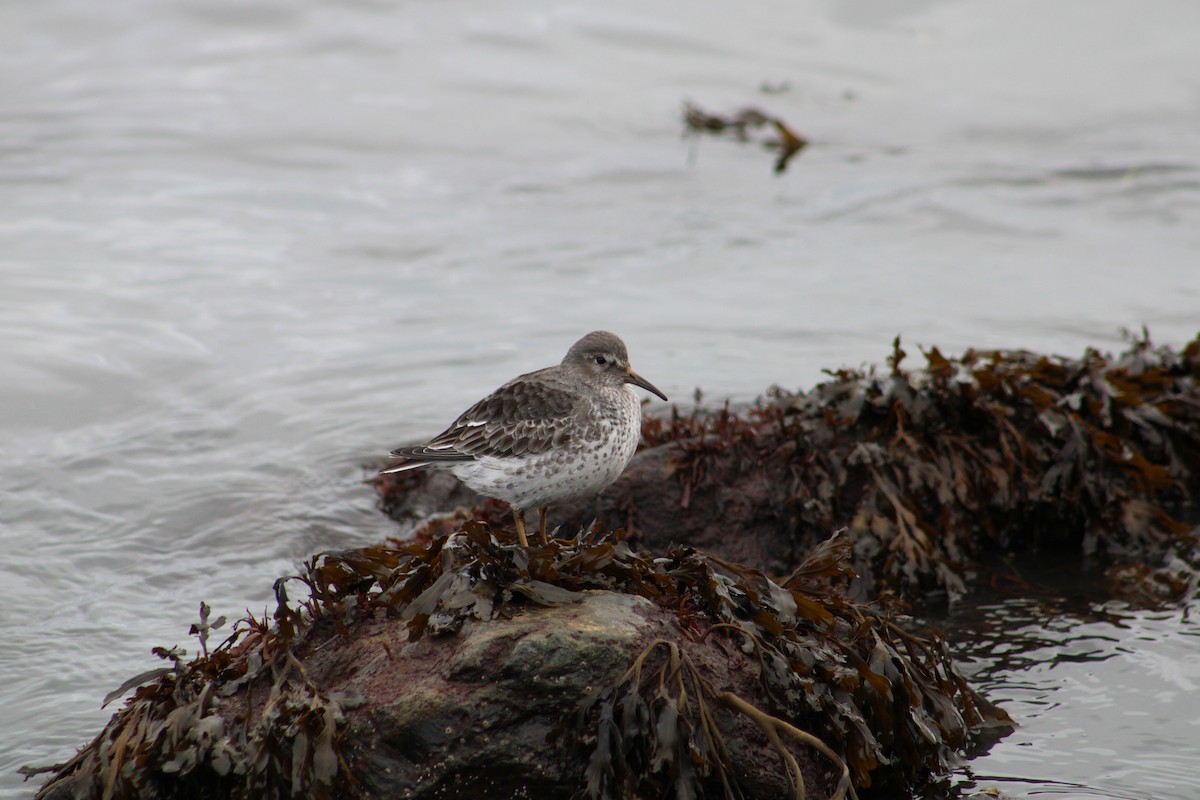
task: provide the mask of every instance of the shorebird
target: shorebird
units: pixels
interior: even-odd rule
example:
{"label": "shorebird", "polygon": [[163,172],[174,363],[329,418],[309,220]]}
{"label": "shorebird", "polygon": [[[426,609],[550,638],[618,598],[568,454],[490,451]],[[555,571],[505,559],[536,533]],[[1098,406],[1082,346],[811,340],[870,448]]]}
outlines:
{"label": "shorebird", "polygon": [[573,344],[560,364],[516,377],[470,407],[445,430],[424,444],[395,450],[390,455],[403,461],[380,470],[382,475],[426,467],[448,471],[477,493],[505,501],[511,506],[520,544],[528,547],[524,515],[527,509],[538,508],[540,541],[547,544],[546,523],[548,506],[598,494],[615,480],[631,460],[640,438],[641,410],[636,385],[667,401],[666,395],[631,369],[625,343],[611,332],[594,331]]}

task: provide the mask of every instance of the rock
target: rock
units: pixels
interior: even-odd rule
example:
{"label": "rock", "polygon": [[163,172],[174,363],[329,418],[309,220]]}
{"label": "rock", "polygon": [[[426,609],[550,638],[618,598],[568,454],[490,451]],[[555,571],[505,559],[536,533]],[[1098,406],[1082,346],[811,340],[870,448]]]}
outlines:
{"label": "rock", "polygon": [[[645,598],[593,589],[583,593],[580,602],[555,608],[533,607],[512,617],[488,622],[468,621],[458,634],[405,643],[404,628],[388,622],[372,627],[328,660],[318,652],[305,661],[309,673],[325,690],[362,693],[371,699],[362,709],[347,713],[345,758],[362,764],[362,796],[417,799],[569,796],[581,788],[582,765],[564,725],[589,692],[618,681],[633,659],[654,639],[681,635],[669,615]],[[809,766],[809,797],[827,797],[829,789],[818,782],[822,769]],[[783,781],[748,771],[746,776],[780,795],[788,789]],[[352,661],[358,672],[348,677],[339,666]],[[388,640],[392,656],[381,645]]]}
{"label": "rock", "polygon": [[[467,622],[459,634],[405,643],[406,629],[394,623],[379,625],[380,630],[354,642],[346,656],[360,667],[351,680],[369,693],[370,706],[348,716],[346,756],[370,765],[363,773],[364,794],[375,797],[498,797],[569,793],[578,787],[579,768],[568,770],[563,738],[552,733],[587,690],[619,678],[653,626],[649,600],[598,590],[585,593],[580,603],[554,608],[534,608],[505,620]],[[392,637],[394,657],[382,649],[377,640]],[[331,689],[344,679],[331,669]],[[322,673],[319,655],[309,668]]]}
{"label": "rock", "polygon": [[[278,583],[275,621],[245,619],[234,637],[206,656],[184,663],[177,651],[162,651],[174,667],[130,681],[145,682],[92,743],[56,772],[39,797],[171,797],[458,798],[689,796],[771,798],[803,792],[814,798],[843,798],[853,785],[910,790],[949,766],[949,757],[983,727],[1007,724],[1007,717],[970,690],[936,637],[917,641],[922,658],[911,660],[891,611],[853,604],[842,594],[849,543],[835,538],[816,550],[785,587],[760,574],[686,548],[657,557],[636,553],[617,537],[597,535],[526,549],[475,521],[426,545],[323,553],[299,576]],[[298,580],[310,597],[298,606],[285,589]]]}

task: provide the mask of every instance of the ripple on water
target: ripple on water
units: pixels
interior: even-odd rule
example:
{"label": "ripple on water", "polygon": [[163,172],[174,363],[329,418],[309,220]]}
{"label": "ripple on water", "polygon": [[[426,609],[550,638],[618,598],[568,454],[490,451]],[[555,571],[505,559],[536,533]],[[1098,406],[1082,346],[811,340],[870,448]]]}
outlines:
{"label": "ripple on water", "polygon": [[[979,787],[994,785],[1017,796],[1052,795],[1170,800],[1191,798],[1200,780],[1200,697],[1195,690],[1200,682],[1200,623],[1187,609],[1141,610],[1114,603],[1015,598],[953,612],[946,622],[969,674],[1019,723],[1017,730],[963,768],[965,783]],[[1065,774],[1082,776],[1078,782],[1060,781]]]}

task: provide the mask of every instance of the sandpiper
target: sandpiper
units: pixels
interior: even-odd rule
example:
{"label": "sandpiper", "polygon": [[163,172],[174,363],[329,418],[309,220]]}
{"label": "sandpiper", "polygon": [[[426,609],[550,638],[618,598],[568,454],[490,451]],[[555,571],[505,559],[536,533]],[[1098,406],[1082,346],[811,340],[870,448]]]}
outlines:
{"label": "sandpiper", "polygon": [[443,432],[422,445],[394,450],[390,456],[404,460],[381,471],[382,475],[427,467],[449,471],[475,492],[505,501],[511,506],[521,546],[528,546],[524,518],[525,509],[538,508],[540,541],[547,544],[546,521],[548,506],[597,494],[614,482],[630,461],[640,438],[641,409],[638,395],[631,386],[639,386],[667,401],[667,396],[630,368],[626,346],[617,335],[597,330],[576,341],[559,365],[518,376],[469,408]]}

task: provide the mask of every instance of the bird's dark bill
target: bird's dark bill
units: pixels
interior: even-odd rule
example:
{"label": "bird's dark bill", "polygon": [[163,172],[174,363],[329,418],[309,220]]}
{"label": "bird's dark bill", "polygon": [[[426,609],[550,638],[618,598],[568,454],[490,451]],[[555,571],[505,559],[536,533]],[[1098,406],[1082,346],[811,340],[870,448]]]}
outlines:
{"label": "bird's dark bill", "polygon": [[652,384],[631,369],[627,371],[626,382],[633,384],[645,389],[658,396],[665,401],[669,400],[665,395]]}

